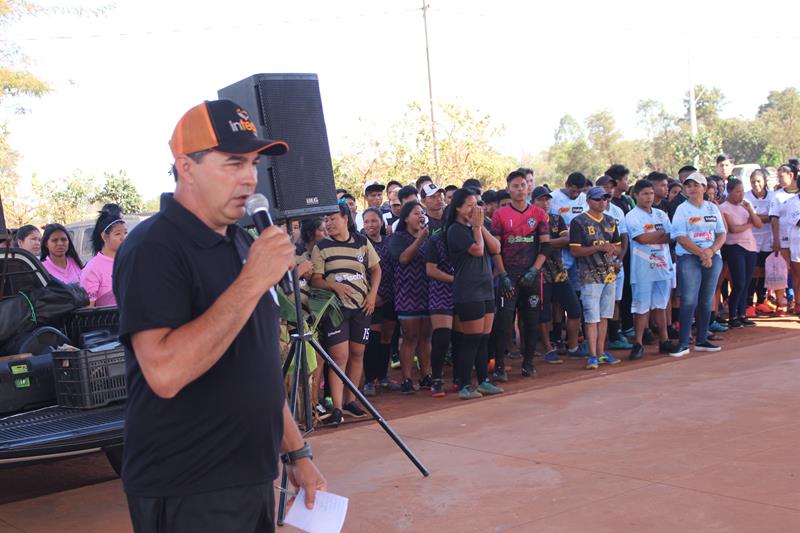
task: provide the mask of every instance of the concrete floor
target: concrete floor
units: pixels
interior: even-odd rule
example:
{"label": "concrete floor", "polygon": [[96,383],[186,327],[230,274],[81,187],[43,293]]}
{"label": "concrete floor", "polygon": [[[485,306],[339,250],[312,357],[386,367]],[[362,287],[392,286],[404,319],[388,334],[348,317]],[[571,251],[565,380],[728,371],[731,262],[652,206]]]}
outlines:
{"label": "concrete floor", "polygon": [[[693,355],[670,364],[644,366],[633,371],[598,373],[595,378],[503,395],[486,401],[448,402],[449,407],[392,421],[393,426],[431,471],[430,478],[423,478],[375,423],[314,435],[311,440],[331,491],[351,498],[345,532],[410,531],[548,532],[621,531],[642,532],[693,531],[800,532],[800,461],[796,450],[800,437],[800,362],[795,331],[772,336],[759,331],[762,342],[753,347],[726,341],[724,352],[700,357]],[[111,481],[0,506],[0,532],[98,532],[131,531],[119,481]]]}

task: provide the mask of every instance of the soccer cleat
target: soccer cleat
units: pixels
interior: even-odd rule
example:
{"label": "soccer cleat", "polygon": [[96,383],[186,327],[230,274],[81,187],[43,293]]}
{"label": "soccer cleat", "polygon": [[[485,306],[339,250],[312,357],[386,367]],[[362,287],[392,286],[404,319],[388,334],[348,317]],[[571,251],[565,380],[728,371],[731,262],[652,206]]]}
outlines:
{"label": "soccer cleat", "polygon": [[585,369],[597,369],[599,366],[599,362],[597,357],[593,356],[589,356],[589,357],[586,364]]}
{"label": "soccer cleat", "polygon": [[708,341],[701,343],[695,343],[695,351],[712,352],[719,352],[722,347],[715,345]]}
{"label": "soccer cleat", "polygon": [[607,352],[605,352],[597,358],[600,364],[605,364],[616,365],[622,363],[621,359],[616,358],[611,355]]}
{"label": "soccer cleat", "polygon": [[416,392],[414,388],[413,381],[409,378],[403,380],[401,384],[401,393],[404,394],[413,394]]}
{"label": "soccer cleat", "polygon": [[638,360],[642,358],[644,353],[643,345],[636,343],[631,350],[629,357],[629,360]]}
{"label": "soccer cleat", "polygon": [[443,381],[440,379],[434,379],[430,389],[431,391],[431,396],[435,398],[443,397],[446,395]]}
{"label": "soccer cleat", "polygon": [[563,360],[559,356],[558,352],[555,350],[551,350],[544,355],[544,361],[549,364],[562,364]]}
{"label": "soccer cleat", "polygon": [[504,389],[498,387],[493,384],[488,380],[480,383],[477,390],[483,395],[491,395],[498,394],[504,392]]}
{"label": "soccer cleat", "polygon": [[466,386],[459,390],[459,397],[461,400],[465,400],[481,398],[483,396],[479,391],[473,390],[470,386]]}
{"label": "soccer cleat", "polygon": [[343,405],[342,412],[354,418],[363,418],[369,415],[364,411],[357,405],[355,401],[352,401]]}
{"label": "soccer cleat", "polygon": [[671,357],[682,357],[690,353],[689,346],[676,346],[667,354]]}
{"label": "soccer cleat", "polygon": [[633,345],[624,338],[620,338],[608,343],[608,348],[615,350],[628,350],[632,349]]}

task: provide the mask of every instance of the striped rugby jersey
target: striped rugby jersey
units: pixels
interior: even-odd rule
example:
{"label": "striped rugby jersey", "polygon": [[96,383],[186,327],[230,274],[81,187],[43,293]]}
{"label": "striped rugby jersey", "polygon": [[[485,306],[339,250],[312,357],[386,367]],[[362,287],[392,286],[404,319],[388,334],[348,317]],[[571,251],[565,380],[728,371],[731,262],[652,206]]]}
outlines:
{"label": "striped rugby jersey", "polygon": [[311,258],[314,269],[314,273],[322,275],[326,281],[342,283],[354,289],[342,304],[346,308],[359,309],[363,304],[370,289],[367,274],[367,270],[380,262],[379,256],[366,236],[358,233],[352,233],[347,241],[340,241],[327,237],[318,242],[312,251]]}

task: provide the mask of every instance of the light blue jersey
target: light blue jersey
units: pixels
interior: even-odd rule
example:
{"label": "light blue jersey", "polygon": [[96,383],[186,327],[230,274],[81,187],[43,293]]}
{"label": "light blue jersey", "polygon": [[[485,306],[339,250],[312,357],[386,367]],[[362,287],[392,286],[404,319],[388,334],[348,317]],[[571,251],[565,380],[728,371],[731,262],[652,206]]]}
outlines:
{"label": "light blue jersey", "polygon": [[625,216],[630,238],[631,263],[630,268],[631,283],[645,283],[664,280],[672,280],[674,273],[674,269],[670,254],[669,244],[642,244],[636,241],[636,237],[661,230],[670,235],[671,225],[668,215],[663,211],[652,207],[649,213],[640,207],[636,207]]}
{"label": "light blue jersey", "polygon": [[[726,231],[720,211],[716,205],[705,200],[700,208],[696,206],[688,200],[679,205],[672,220],[671,238],[688,237],[697,246],[702,249],[710,248],[713,244],[717,235]],[[676,246],[676,252],[678,256],[692,254],[679,243]]]}
{"label": "light blue jersey", "polygon": [[[568,229],[571,222],[575,217],[584,212],[588,212],[588,207],[585,194],[581,193],[574,199],[570,198],[560,189],[551,194],[552,198],[550,204],[549,213],[560,215],[564,221]],[[574,264],[574,259],[569,250],[562,250],[562,255],[565,268],[570,269]]]}

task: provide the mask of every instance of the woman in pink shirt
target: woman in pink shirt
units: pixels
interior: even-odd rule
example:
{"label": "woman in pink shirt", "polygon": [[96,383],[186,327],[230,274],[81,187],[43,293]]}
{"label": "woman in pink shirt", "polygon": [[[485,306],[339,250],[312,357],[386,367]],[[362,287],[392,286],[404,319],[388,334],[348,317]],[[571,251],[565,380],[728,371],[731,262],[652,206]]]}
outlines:
{"label": "woman in pink shirt", "polygon": [[762,227],[763,223],[749,202],[744,201],[744,189],[741,181],[735,178],[729,180],[727,185],[728,197],[719,207],[728,228],[725,244],[722,249],[722,255],[730,270],[731,284],[731,291],[729,299],[729,317],[728,328],[757,325],[746,317],[748,287],[755,268],[758,248],[752,229]]}
{"label": "woman in pink shirt", "polygon": [[65,227],[60,224],[48,224],[45,228],[41,242],[41,263],[51,276],[65,283],[80,283],[80,275],[83,264]]}
{"label": "woman in pink shirt", "polygon": [[87,264],[82,272],[80,281],[81,285],[88,293],[91,306],[102,307],[118,305],[112,290],[112,276],[114,260],[117,251],[127,233],[121,210],[116,204],[105,204],[99,215],[94,230],[92,238],[93,247],[96,254]]}

